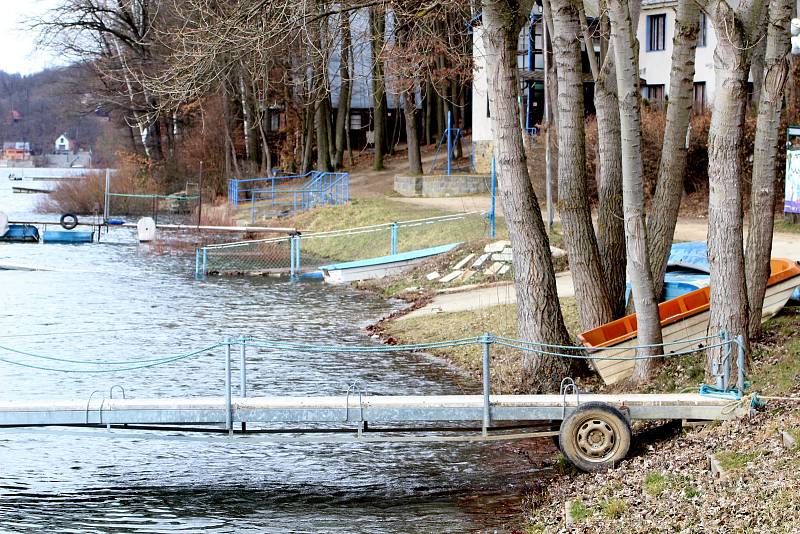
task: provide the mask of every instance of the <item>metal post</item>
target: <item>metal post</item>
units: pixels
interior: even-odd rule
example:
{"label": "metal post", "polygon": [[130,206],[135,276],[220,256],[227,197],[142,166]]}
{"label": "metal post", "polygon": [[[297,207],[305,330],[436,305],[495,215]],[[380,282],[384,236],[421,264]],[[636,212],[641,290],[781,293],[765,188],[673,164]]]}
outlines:
{"label": "metal post", "polygon": [[290,279],[294,280],[295,276],[295,243],[294,236],[292,236],[288,239],[290,239]]}
{"label": "metal post", "polygon": [[[246,367],[246,338],[241,335],[240,340],[240,397],[244,398],[247,396],[246,383],[247,370]],[[241,421],[241,429],[243,433],[246,431],[246,421]]]}
{"label": "metal post", "polygon": [[482,433],[485,437],[488,433],[488,429],[491,423],[490,400],[490,350],[491,338],[489,334],[485,333],[482,339],[483,349],[482,367],[483,385],[483,418]]}
{"label": "metal post", "polygon": [[202,275],[206,275],[208,271],[207,270],[207,249],[203,247],[202,258]]}
{"label": "metal post", "polygon": [[728,339],[728,335],[726,331],[720,331],[720,336],[725,344],[722,348],[723,361],[717,361],[716,357],[712,366],[712,372],[715,377],[715,386],[719,389],[723,389],[724,391],[725,382],[723,374],[724,372],[724,359],[726,359],[725,352],[729,346],[727,343]]}
{"label": "metal post", "polygon": [[496,208],[496,166],[494,154],[491,161],[491,198],[490,221],[490,235],[491,239],[495,239],[495,230]]}
{"label": "metal post", "polygon": [[110,169],[106,168],[105,181],[104,207],[103,218],[104,222],[107,222],[109,218],[110,213]]}
{"label": "metal post", "polygon": [[745,368],[746,362],[745,343],[744,336],[740,334],[737,337],[738,352],[737,361],[737,389],[740,396],[744,396],[745,386]]}
{"label": "metal post", "polygon": [[255,220],[255,195],[256,193],[254,188],[252,191],[251,189],[251,224],[254,224]]}
{"label": "metal post", "polygon": [[201,253],[200,248],[196,249],[196,267],[195,272],[196,278],[200,278],[201,268]]}
{"label": "metal post", "polygon": [[451,111],[448,111],[447,120],[447,127],[446,131],[447,139],[447,176],[451,175],[451,156],[452,152],[451,129]]}
{"label": "metal post", "polygon": [[226,347],[225,366],[225,393],[226,415],[226,428],[231,435],[233,431],[232,424],[232,418],[231,375],[231,344],[232,340],[228,338]]}
{"label": "metal post", "polygon": [[390,248],[391,250],[390,254],[394,255],[398,253],[398,223],[394,221],[391,225],[391,244]]}
{"label": "metal post", "polygon": [[300,273],[301,265],[301,239],[299,235],[295,235],[296,242],[295,249],[296,258],[295,261],[296,276],[299,277]]}

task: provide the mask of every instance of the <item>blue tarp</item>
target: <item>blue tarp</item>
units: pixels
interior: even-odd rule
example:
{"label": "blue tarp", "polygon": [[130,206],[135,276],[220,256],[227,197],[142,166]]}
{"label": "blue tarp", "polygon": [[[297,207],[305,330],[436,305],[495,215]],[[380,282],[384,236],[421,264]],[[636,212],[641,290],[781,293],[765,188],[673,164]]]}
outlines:
{"label": "blue tarp", "polygon": [[[689,269],[697,271],[701,273],[710,273],[710,267],[707,255],[707,246],[706,242],[694,242],[676,243],[672,246],[667,266],[668,271],[685,269]],[[795,290],[792,296],[793,300],[800,301],[800,287]],[[668,272],[665,281],[669,278],[671,273]],[[698,276],[703,276],[699,273]]]}

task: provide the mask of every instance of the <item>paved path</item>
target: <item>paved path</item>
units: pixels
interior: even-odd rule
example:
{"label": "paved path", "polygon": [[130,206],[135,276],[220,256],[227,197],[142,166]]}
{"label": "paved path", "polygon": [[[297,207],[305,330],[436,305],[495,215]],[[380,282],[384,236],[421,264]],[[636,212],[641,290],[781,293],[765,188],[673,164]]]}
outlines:
{"label": "paved path", "polygon": [[[456,292],[437,294],[430,303],[400,318],[409,319],[438,313],[466,311],[506,304],[516,303],[516,293],[512,283],[502,285],[498,285]],[[794,259],[800,259],[800,234],[775,233],[773,239],[773,256]],[[703,221],[679,221],[675,236],[676,241],[705,241],[707,236],[707,224]],[[567,271],[556,276],[557,287],[559,296],[574,296],[574,289],[571,273]],[[446,200],[454,201],[458,199],[424,199],[428,200]],[[477,199],[481,197],[467,197]]]}

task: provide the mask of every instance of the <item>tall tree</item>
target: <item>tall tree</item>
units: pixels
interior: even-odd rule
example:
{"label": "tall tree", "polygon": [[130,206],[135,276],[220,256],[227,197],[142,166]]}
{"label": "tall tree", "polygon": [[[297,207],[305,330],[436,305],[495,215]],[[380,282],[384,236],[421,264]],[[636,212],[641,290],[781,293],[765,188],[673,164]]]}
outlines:
{"label": "tall tree", "polygon": [[385,42],[386,14],[384,8],[379,6],[369,8],[369,16],[371,33],[372,69],[373,121],[374,147],[373,170],[380,170],[384,168],[383,160],[386,146],[386,101],[383,56],[384,40]]}
{"label": "tall tree", "polygon": [[746,263],[746,279],[750,309],[749,322],[749,333],[754,337],[760,335],[763,300],[770,271],[770,261],[774,219],[776,178],[776,163],[779,144],[779,135],[783,95],[789,69],[790,35],[789,29],[793,2],[789,0],[771,0],[769,8],[766,46],[754,145],[751,197]]}
{"label": "tall tree", "polygon": [[695,55],[699,31],[700,11],[696,0],[678,0],[671,65],[669,99],[657,183],[647,227],[648,245],[656,298],[661,295],[668,260],[678,216],[683,190],[683,181],[686,168],[687,149],[686,142],[693,102]]}
{"label": "tall tree", "polygon": [[639,50],[631,15],[631,4],[639,0],[608,0],[616,63],[617,85],[619,91],[623,190],[623,210],[625,229],[628,275],[631,281],[632,295],[637,318],[638,343],[647,347],[639,350],[632,381],[643,382],[649,380],[652,367],[652,357],[661,353],[661,348],[654,346],[662,342],[658,305],[654,292],[651,270],[647,253],[647,239],[645,219],[643,173],[641,154],[641,120],[638,58]]}
{"label": "tall tree", "polygon": [[579,12],[583,9],[577,5],[583,0],[550,0],[554,27],[553,44],[558,82],[558,135],[560,148],[558,162],[558,205],[574,282],[577,305],[583,328],[588,330],[613,320],[613,312],[592,222],[585,165],[585,147],[583,81]]}
{"label": "tall tree", "polygon": [[345,148],[345,136],[349,136],[349,125],[345,120],[349,111],[351,95],[351,81],[350,64],[351,40],[350,13],[339,13],[341,39],[339,61],[339,97],[336,116],[335,133],[335,153],[332,166],[337,169],[342,168]]}
{"label": "tall tree", "polygon": [[[555,278],[546,230],[528,172],[516,96],[519,83],[517,71],[517,46],[519,33],[523,24],[527,23],[533,0],[488,0],[483,2],[483,22],[482,35],[486,56],[489,103],[500,194],[514,253],[514,273],[518,304],[518,325],[520,336],[533,342],[563,344],[569,344],[569,337],[565,327],[556,289]],[[548,391],[555,389],[568,367],[565,361],[528,352],[523,363],[530,389],[535,392]]]}
{"label": "tall tree", "polygon": [[[711,295],[709,328],[712,333],[724,331],[731,336],[742,335],[747,341],[749,316],[744,263],[741,152],[747,94],[747,80],[750,67],[750,51],[759,37],[760,18],[766,15],[764,2],[757,0],[741,0],[735,7],[724,0],[714,0],[706,6],[718,39],[714,55],[716,84],[713,113],[708,136],[709,161],[708,168],[709,183],[708,238]],[[725,352],[718,347],[707,351],[707,375],[722,365]],[[736,373],[736,364],[732,361],[731,370]]]}
{"label": "tall tree", "polygon": [[[594,79],[594,93],[598,134],[598,187],[597,228],[599,253],[606,279],[606,284],[610,306],[614,317],[624,314],[625,304],[626,270],[625,234],[622,213],[622,186],[620,120],[620,111],[617,93],[616,66],[613,45],[609,46],[606,39],[610,32],[607,10],[602,6],[599,24],[601,40],[601,49],[605,49],[600,66],[594,66],[594,53],[590,57]],[[593,45],[585,19],[585,15],[581,12],[586,50],[593,50]]]}

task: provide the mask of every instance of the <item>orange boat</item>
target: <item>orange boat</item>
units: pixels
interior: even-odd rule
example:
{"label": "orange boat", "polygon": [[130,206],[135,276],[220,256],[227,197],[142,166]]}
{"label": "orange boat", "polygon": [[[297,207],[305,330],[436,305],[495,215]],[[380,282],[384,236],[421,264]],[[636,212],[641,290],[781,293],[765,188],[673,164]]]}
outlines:
{"label": "orange boat", "polygon": [[[684,351],[691,348],[702,349],[704,344],[690,341],[708,335],[710,292],[710,287],[704,287],[659,304],[659,314],[661,322],[663,342],[671,344],[664,348],[666,354]],[[606,384],[612,384],[627,378],[632,374],[634,365],[635,347],[638,343],[636,315],[632,314],[580,334],[578,338],[584,346],[594,348],[615,348],[619,350],[610,350],[594,351],[598,356],[623,359],[610,360],[592,359],[592,363]],[[800,262],[774,257],[770,262],[771,274],[768,280],[762,311],[762,322],[768,320],[784,307],[793,292],[800,284]]]}

